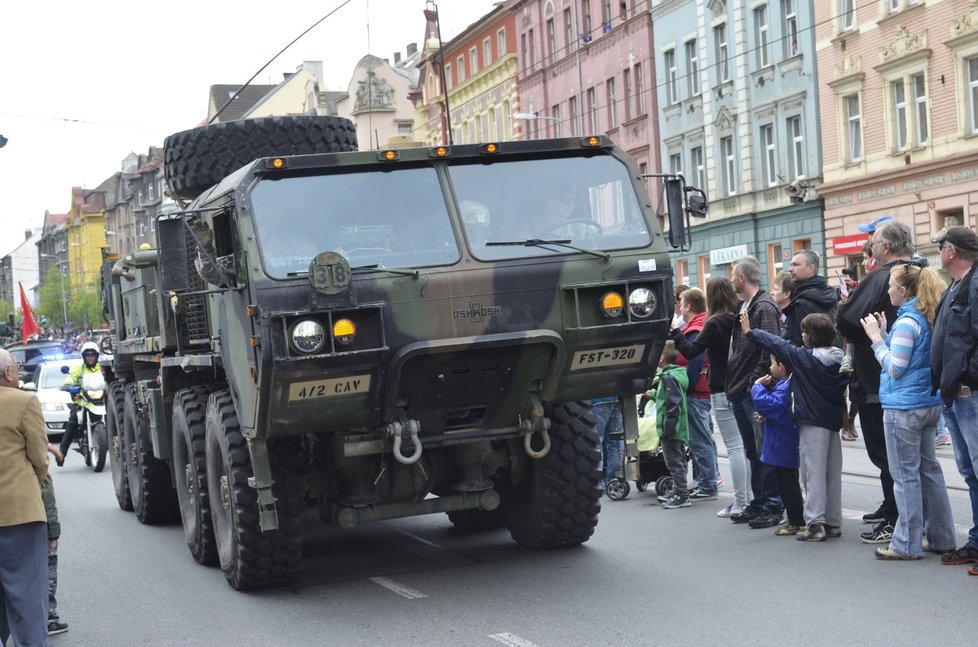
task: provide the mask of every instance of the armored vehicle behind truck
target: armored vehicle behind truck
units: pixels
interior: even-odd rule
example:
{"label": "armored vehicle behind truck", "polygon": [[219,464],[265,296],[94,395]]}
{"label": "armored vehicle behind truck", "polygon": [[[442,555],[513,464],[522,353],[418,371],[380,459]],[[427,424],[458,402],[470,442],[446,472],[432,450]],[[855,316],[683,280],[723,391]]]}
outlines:
{"label": "armored vehicle behind truck", "polygon": [[[313,505],[324,522],[347,528],[377,520],[442,512],[459,528],[506,527],[520,545],[532,549],[577,545],[591,537],[599,516],[600,455],[589,398],[621,396],[627,429],[633,438],[637,425],[631,397],[644,389],[655,368],[673,311],[670,263],[645,184],[631,160],[604,137],[356,152],[350,123],[333,117],[232,122],[181,133],[167,139],[167,179],[172,194],[193,202],[157,221],[158,248],[136,252],[115,262],[105,280],[116,337],[109,410],[113,480],[119,504],[147,524],[181,518],[190,552],[202,564],[219,564],[234,589],[285,585],[295,577],[300,561],[300,515]],[[673,243],[685,237],[684,186],[680,177],[666,180]]]}

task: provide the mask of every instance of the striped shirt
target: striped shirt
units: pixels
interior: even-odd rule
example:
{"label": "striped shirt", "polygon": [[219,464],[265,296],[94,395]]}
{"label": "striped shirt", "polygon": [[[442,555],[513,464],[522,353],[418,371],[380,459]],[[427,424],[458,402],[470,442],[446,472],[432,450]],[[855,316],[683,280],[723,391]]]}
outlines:
{"label": "striped shirt", "polygon": [[875,356],[883,369],[892,379],[898,379],[903,376],[909,365],[916,337],[920,334],[920,328],[918,323],[910,317],[900,317],[894,323],[888,336],[884,331],[880,331],[884,338],[879,341],[874,342],[872,346]]}

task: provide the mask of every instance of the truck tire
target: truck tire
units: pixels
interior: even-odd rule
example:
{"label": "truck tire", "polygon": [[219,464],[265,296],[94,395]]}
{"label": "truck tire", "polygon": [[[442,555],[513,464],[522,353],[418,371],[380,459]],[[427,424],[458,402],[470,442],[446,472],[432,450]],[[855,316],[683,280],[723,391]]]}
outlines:
{"label": "truck tire", "polygon": [[463,532],[478,532],[492,530],[504,527],[505,523],[501,510],[498,508],[492,511],[477,509],[462,510],[447,513],[449,519],[453,524],[456,530]]}
{"label": "truck tire", "polygon": [[355,127],[349,119],[331,116],[293,116],[248,119],[219,123],[176,133],[166,138],[164,145],[164,165],[166,181],[172,196],[177,199],[192,200],[232,172],[261,157],[354,151],[358,150]]}
{"label": "truck tire", "polygon": [[109,439],[109,455],[113,486],[119,507],[125,511],[132,511],[133,507],[129,487],[125,463],[126,447],[123,421],[124,417],[125,395],[123,383],[114,380],[108,387],[108,394],[106,414],[106,422]]}
{"label": "truck tire", "polygon": [[233,402],[228,391],[220,391],[211,395],[207,408],[206,423],[206,472],[213,525],[220,565],[229,584],[236,590],[250,590],[290,584],[297,574],[301,555],[300,526],[301,503],[296,462],[299,451],[295,438],[268,444],[279,529],[264,532],[260,529],[257,491],[248,484],[248,479],[253,476],[248,446],[239,426]]}
{"label": "truck tire", "polygon": [[198,386],[178,391],[174,399],[172,425],[173,476],[185,538],[191,554],[198,563],[205,565],[217,565],[217,555],[210,510],[205,465],[205,413],[210,389]]}
{"label": "truck tire", "polygon": [[136,384],[130,384],[126,386],[124,409],[124,427],[127,455],[125,462],[128,482],[133,508],[139,521],[150,525],[170,522],[176,519],[178,514],[178,506],[167,463],[154,457],[147,429],[141,420],[136,404]]}
{"label": "truck tire", "polygon": [[547,415],[551,422],[550,435],[551,447],[546,456],[540,459],[529,459],[530,471],[529,477],[518,483],[501,487],[501,506],[506,523],[514,540],[523,547],[534,550],[578,545],[586,541],[594,533],[600,509],[600,448],[593,415],[585,405],[571,402],[548,407]]}

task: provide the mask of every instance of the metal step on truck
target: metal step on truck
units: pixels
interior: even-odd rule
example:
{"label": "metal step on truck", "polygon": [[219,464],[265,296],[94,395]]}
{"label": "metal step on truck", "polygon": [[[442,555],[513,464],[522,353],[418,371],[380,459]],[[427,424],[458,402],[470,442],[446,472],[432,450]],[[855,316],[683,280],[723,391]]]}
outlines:
{"label": "metal step on truck", "polygon": [[313,507],[323,522],[347,528],[378,520],[442,512],[460,529],[507,527],[515,541],[529,550],[573,546],[589,540],[599,519],[600,454],[590,398],[621,397],[629,452],[637,455],[634,395],[644,390],[655,369],[672,315],[672,274],[667,248],[685,245],[690,213],[706,214],[705,198],[677,176],[663,178],[670,228],[667,240],[659,229],[645,182],[631,159],[604,137],[357,151],[352,123],[335,117],[291,117],[232,122],[176,133],[165,141],[165,164],[168,189],[184,206],[157,219],[157,247],[132,253],[105,267],[106,300],[115,332],[108,413],[113,481],[119,505],[149,525],[181,519],[190,553],[201,564],[219,564],[235,590],[285,585],[296,577],[301,557],[301,521]]}

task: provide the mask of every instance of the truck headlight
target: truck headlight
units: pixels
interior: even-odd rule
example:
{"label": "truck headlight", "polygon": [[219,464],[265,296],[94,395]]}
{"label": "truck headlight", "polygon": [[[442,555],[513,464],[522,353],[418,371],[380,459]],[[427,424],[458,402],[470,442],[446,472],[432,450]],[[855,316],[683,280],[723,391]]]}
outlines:
{"label": "truck headlight", "polygon": [[309,354],[317,352],[323,347],[325,340],[325,332],[323,326],[318,322],[314,320],[302,320],[293,325],[291,332],[291,339],[292,343],[296,349],[303,353]]}
{"label": "truck headlight", "polygon": [[636,318],[645,319],[651,316],[654,312],[657,302],[655,295],[652,290],[643,287],[634,289],[629,295],[628,302],[630,313]]}

